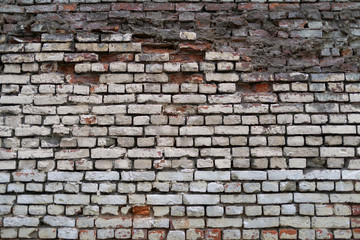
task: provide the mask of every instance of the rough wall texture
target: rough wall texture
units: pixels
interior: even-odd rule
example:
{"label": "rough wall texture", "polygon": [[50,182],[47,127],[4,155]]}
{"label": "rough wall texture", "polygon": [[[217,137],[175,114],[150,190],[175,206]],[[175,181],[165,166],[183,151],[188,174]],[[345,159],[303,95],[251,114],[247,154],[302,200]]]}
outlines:
{"label": "rough wall texture", "polygon": [[360,147],[360,76],[358,72],[360,56],[360,2],[299,0],[261,2],[257,1],[139,2],[104,0],[3,0],[0,6],[0,47],[1,63],[0,88],[0,238],[93,239],[316,239],[360,239]]}

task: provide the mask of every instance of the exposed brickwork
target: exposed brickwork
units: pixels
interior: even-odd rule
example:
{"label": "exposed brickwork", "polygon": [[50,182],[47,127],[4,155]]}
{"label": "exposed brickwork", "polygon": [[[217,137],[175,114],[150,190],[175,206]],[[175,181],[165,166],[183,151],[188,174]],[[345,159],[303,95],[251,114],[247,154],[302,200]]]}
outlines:
{"label": "exposed brickwork", "polygon": [[360,56],[360,3],[355,1],[304,1],[300,0],[258,1],[191,1],[49,0],[2,0],[0,7],[0,239],[167,239],[171,240],[202,239],[360,239],[360,106]]}

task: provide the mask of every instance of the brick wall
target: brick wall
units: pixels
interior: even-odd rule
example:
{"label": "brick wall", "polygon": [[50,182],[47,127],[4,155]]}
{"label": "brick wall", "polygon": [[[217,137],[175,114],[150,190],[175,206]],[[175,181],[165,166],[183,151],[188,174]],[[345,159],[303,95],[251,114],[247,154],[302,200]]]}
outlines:
{"label": "brick wall", "polygon": [[0,233],[0,239],[170,239],[360,239],[360,76],[358,72],[360,61],[360,2],[350,1],[283,0],[255,1],[178,1],[54,0],[2,0],[0,7]]}

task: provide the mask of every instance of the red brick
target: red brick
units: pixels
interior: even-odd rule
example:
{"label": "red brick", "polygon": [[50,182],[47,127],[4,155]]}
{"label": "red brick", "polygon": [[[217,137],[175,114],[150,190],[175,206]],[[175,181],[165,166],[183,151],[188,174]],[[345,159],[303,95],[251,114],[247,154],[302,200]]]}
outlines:
{"label": "red brick", "polygon": [[103,62],[112,62],[117,61],[128,62],[132,62],[134,59],[134,54],[130,53],[126,53],[122,54],[112,54],[100,55],[100,61]]}
{"label": "red brick", "polygon": [[257,83],[259,84],[254,84],[253,87],[253,91],[256,92],[270,92],[271,90],[271,84],[267,83]]}
{"label": "red brick", "polygon": [[166,231],[164,230],[150,230],[148,233],[148,238],[151,239],[165,240],[166,238]]}
{"label": "red brick", "polygon": [[263,10],[263,11],[268,9],[268,5],[263,3],[240,3],[238,6],[238,10]]}
{"label": "red brick", "polygon": [[65,74],[73,74],[74,72],[74,65],[76,64],[61,64],[60,66],[59,64],[58,71]]}
{"label": "red brick", "polygon": [[288,12],[292,11],[296,11],[300,9],[300,5],[297,3],[271,3],[273,4],[269,4],[269,10],[272,11],[284,11]]}
{"label": "red brick", "polygon": [[206,229],[205,232],[205,239],[212,240],[221,240],[221,230],[219,229]]}
{"label": "red brick", "polygon": [[271,36],[269,32],[265,30],[259,29],[255,30],[250,30],[250,36],[262,37],[263,38],[269,37]]}
{"label": "red brick", "polygon": [[340,69],[343,71],[354,72],[358,72],[358,68],[356,63],[345,63],[347,64],[342,64],[340,65]]}
{"label": "red brick", "polygon": [[302,9],[316,10],[325,11],[330,11],[331,7],[330,3],[326,2],[320,2],[316,3],[302,3],[301,6]]}
{"label": "red brick", "polygon": [[319,229],[317,230],[316,231],[316,239],[333,239],[333,235],[329,230],[325,229]]}
{"label": "red brick", "polygon": [[283,73],[276,73],[275,76],[276,81],[307,81],[309,79],[309,75],[307,74],[301,73],[297,74]]}
{"label": "red brick", "polygon": [[57,63],[43,63],[43,65],[42,63],[40,67],[41,71],[42,72],[54,72],[58,71],[58,67]]}
{"label": "red brick", "polygon": [[74,84],[98,84],[99,82],[99,76],[95,75],[70,75],[66,76],[68,82]]}
{"label": "red brick", "polygon": [[124,10],[122,11],[109,11],[109,18],[126,18],[130,17],[130,11],[126,11]]}
{"label": "red brick", "polygon": [[181,106],[175,105],[168,105],[164,110],[164,114],[169,115],[193,115],[197,113],[197,107],[193,105],[179,105]]}
{"label": "red brick", "polygon": [[257,82],[270,81],[274,81],[274,78],[272,73],[271,73],[254,72],[250,73],[243,73],[241,76],[243,82]]}
{"label": "red brick", "polygon": [[358,2],[348,2],[344,3],[332,3],[331,6],[331,10],[334,11],[349,10],[353,10],[360,9],[360,3]]}
{"label": "red brick", "polygon": [[289,236],[295,236],[296,239],[297,234],[297,230],[293,229],[281,229],[279,232],[280,239],[288,239]]}
{"label": "red brick", "polygon": [[301,29],[304,28],[307,23],[307,21],[305,20],[281,20],[278,22],[278,26],[282,28]]}
{"label": "red brick", "polygon": [[169,74],[169,82],[174,83],[180,84],[183,83],[202,83],[203,81],[203,75],[201,74],[189,74],[179,73]]}
{"label": "red brick", "polygon": [[360,215],[360,205],[353,205],[352,208],[352,215]]}
{"label": "red brick", "polygon": [[207,4],[205,7],[206,10],[209,11],[226,11],[234,9],[236,6],[236,4],[230,3],[225,3],[221,4]]}
{"label": "red brick", "polygon": [[57,8],[57,5],[53,5],[53,4],[51,5],[38,5],[26,6],[25,9],[27,13],[33,13],[52,12],[56,12]]}
{"label": "red brick", "polygon": [[196,25],[200,28],[209,28],[211,24],[212,23],[208,20],[202,19],[198,19],[200,20],[196,20]]}
{"label": "red brick", "polygon": [[94,53],[68,53],[70,54],[65,54],[64,59],[65,62],[74,62],[91,61],[98,61],[98,55]]}
{"label": "red brick", "polygon": [[80,7],[80,11],[99,12],[102,11],[110,11],[110,4],[81,4]]}
{"label": "red brick", "polygon": [[278,239],[278,232],[275,230],[262,230],[261,233],[261,239]]}
{"label": "red brick", "polygon": [[[95,240],[96,236],[96,230],[80,230],[79,233],[80,239],[86,239],[89,237],[87,236],[91,236],[93,235]],[[57,231],[55,230],[54,230],[55,232]]]}
{"label": "red brick", "polygon": [[15,5],[7,5],[3,4],[1,5],[0,6],[0,13],[21,13],[25,11],[24,7],[17,6]]}
{"label": "red brick", "polygon": [[354,239],[360,239],[360,228],[356,228],[358,229],[353,229],[353,235]]}
{"label": "red brick", "polygon": [[58,11],[62,11],[69,12],[76,11],[77,9],[77,4],[75,3],[71,4],[62,4],[58,5]]}
{"label": "red brick", "polygon": [[144,11],[173,11],[175,9],[175,5],[172,3],[159,3],[147,2],[149,3],[144,3]]}
{"label": "red brick", "polygon": [[344,58],[340,57],[324,57],[324,58],[320,60],[320,66],[323,67],[329,67],[336,66],[340,65],[344,63]]}
{"label": "red brick", "polygon": [[196,3],[177,3],[176,6],[176,11],[201,11],[204,6],[204,4]]}
{"label": "red brick", "polygon": [[170,55],[170,61],[173,62],[201,62],[203,59],[203,55],[197,54],[174,54]]}
{"label": "red brick", "polygon": [[312,67],[318,65],[319,65],[319,59],[315,55],[313,56],[303,56],[305,57],[295,59],[291,58],[288,61],[288,65],[292,66],[305,67]]}
{"label": "red brick", "polygon": [[253,66],[252,67],[252,63],[248,62],[238,62],[236,65],[236,71],[245,71],[243,72],[251,71]]}
{"label": "red brick", "polygon": [[175,51],[175,49],[169,48],[159,48],[151,46],[143,46],[142,49],[143,52],[146,53],[174,53]]}
{"label": "red brick", "polygon": [[343,49],[342,48],[341,55],[341,56],[348,57],[352,56],[353,54],[353,50],[351,48],[347,47]]}
{"label": "red brick", "polygon": [[284,38],[285,38],[285,39],[289,37],[289,34],[287,32],[279,31],[277,33],[277,37]]}
{"label": "red brick", "polygon": [[134,206],[132,209],[133,213],[136,215],[150,215],[150,207],[148,206]]}
{"label": "red brick", "polygon": [[188,52],[197,52],[206,51],[210,49],[211,45],[210,43],[180,43],[179,46],[180,50]]}
{"label": "red brick", "polygon": [[112,6],[112,10],[119,10],[136,11],[142,11],[143,9],[143,4],[141,3],[113,3]]}

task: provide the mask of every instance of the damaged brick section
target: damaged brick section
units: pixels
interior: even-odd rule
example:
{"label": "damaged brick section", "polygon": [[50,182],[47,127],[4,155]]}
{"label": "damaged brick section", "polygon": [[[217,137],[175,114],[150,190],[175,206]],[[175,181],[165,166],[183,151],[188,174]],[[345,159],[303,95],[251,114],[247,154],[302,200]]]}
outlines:
{"label": "damaged brick section", "polygon": [[360,73],[360,3],[355,1],[263,0],[232,1],[214,0],[185,1],[59,0],[3,0],[0,6],[0,239],[165,239],[169,240],[202,239],[226,240],[247,239],[360,239]]}

